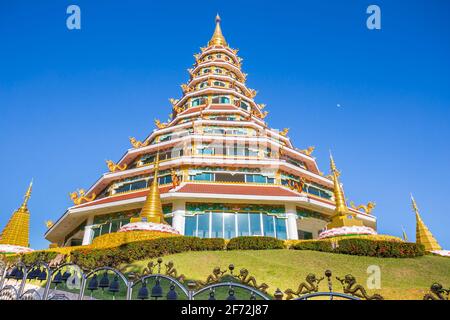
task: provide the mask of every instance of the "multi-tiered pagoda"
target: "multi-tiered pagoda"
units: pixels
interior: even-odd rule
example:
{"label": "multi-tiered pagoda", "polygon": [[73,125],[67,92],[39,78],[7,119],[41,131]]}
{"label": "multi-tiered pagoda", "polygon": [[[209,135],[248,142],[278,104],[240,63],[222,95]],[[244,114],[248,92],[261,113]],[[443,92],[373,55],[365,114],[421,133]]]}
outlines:
{"label": "multi-tiered pagoda", "polygon": [[[237,54],[237,50],[230,48],[221,31],[220,18],[216,17],[216,29],[208,45],[195,55],[195,63],[189,71],[189,81],[181,86],[183,94],[180,99],[170,99],[172,112],[167,122],[155,121],[156,129],[142,141],[130,137],[132,146],[117,163],[108,160],[108,171],[87,191],[81,190],[70,195],[75,205],[69,208],[60,219],[50,227],[45,236],[49,241],[60,246],[87,245],[101,235],[117,232],[121,227],[139,218],[154,178],[156,154],[160,157],[157,182],[165,220],[181,234],[189,236],[231,238],[238,236],[264,235],[282,239],[317,238],[336,214],[335,194],[341,195],[339,201],[346,201],[341,190],[336,194],[337,170],[330,176],[324,176],[319,170],[312,154],[314,147],[301,150],[295,148],[287,135],[288,129],[279,130],[270,128],[265,120],[268,113],[262,104],[255,102],[256,91],[246,86],[247,75],[241,71],[242,60]],[[376,219],[369,210],[363,211],[345,207],[345,213],[357,220],[360,225],[376,229]]]}

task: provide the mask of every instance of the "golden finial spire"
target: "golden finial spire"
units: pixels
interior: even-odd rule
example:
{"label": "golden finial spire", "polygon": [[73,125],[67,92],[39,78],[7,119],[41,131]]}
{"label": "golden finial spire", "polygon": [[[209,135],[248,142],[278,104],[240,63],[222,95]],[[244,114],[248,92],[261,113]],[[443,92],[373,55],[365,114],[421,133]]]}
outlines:
{"label": "golden finial spire", "polygon": [[403,240],[407,242],[408,240],[408,238],[405,230],[403,226],[402,227],[402,236]]}
{"label": "golden finial spire", "polygon": [[32,186],[33,182],[31,182],[24,197],[24,200],[22,204],[19,209],[14,212],[4,229],[0,235],[0,244],[5,244],[25,247],[29,247],[29,220],[30,216],[29,211],[27,205],[32,193]]}
{"label": "golden finial spire", "polygon": [[216,25],[214,33],[211,39],[208,43],[209,46],[215,45],[222,46],[227,46],[227,43],[222,33],[221,27],[220,25],[221,19],[218,13],[216,16],[215,22],[216,20]]}
{"label": "golden finial spire", "polygon": [[439,244],[425,224],[421,218],[416,202],[412,194],[411,195],[412,206],[416,216],[416,243],[424,245],[426,251],[443,250]]}
{"label": "golden finial spire", "polygon": [[346,204],[344,193],[342,189],[342,187],[339,181],[339,174],[340,174],[336,167],[331,151],[330,152],[330,166],[333,178],[334,190],[335,206],[336,204],[335,213],[337,215],[347,215],[349,211],[349,210]]}
{"label": "golden finial spire", "polygon": [[327,225],[327,229],[338,228],[346,226],[362,226],[363,224],[361,220],[357,219],[355,214],[354,214],[348,209],[345,198],[339,179],[340,173],[336,167],[333,157],[330,150],[330,167],[332,172],[333,182],[334,188],[333,188],[335,204],[335,210],[334,214],[331,218],[331,222]]}
{"label": "golden finial spire", "polygon": [[146,219],[147,222],[160,223],[166,223],[164,219],[161,201],[160,197],[158,180],[159,162],[159,150],[154,163],[154,178],[145,202],[140,214],[140,217]]}
{"label": "golden finial spire", "polygon": [[27,206],[28,202],[31,197],[32,192],[33,180],[30,183],[26,193],[24,196],[24,200],[19,210],[24,212],[28,212],[28,210]]}

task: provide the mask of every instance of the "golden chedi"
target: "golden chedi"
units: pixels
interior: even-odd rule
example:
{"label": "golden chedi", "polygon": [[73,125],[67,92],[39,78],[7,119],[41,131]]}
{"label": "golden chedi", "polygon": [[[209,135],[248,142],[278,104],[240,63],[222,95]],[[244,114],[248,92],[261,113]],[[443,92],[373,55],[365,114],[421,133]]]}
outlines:
{"label": "golden chedi", "polygon": [[22,204],[19,209],[14,212],[7,224],[0,235],[0,253],[21,253],[33,251],[33,250],[29,248],[29,227],[30,213],[28,207],[28,202],[31,196],[32,190],[32,182],[31,182],[25,195],[24,200]]}

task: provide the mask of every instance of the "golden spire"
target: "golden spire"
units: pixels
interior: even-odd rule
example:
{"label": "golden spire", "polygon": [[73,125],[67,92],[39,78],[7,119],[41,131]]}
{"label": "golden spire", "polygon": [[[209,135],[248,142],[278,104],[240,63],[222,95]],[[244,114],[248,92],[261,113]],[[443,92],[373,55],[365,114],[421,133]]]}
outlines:
{"label": "golden spire", "polygon": [[216,20],[216,27],[213,35],[211,39],[208,43],[209,46],[215,45],[222,46],[227,46],[227,43],[222,33],[221,27],[220,25],[221,19],[218,13],[216,16],[215,22]]}
{"label": "golden spire", "polygon": [[402,237],[405,242],[409,241],[408,240],[408,238],[405,230],[402,225]]}
{"label": "golden spire", "polygon": [[24,212],[28,212],[28,210],[27,206],[28,202],[31,197],[33,183],[33,179],[30,183],[30,184],[24,197],[24,200],[19,210]]}
{"label": "golden spire", "polygon": [[364,226],[361,220],[357,219],[355,214],[350,211],[347,206],[344,194],[339,179],[340,173],[336,167],[336,166],[330,150],[330,166],[332,173],[334,189],[335,210],[334,214],[331,218],[331,222],[327,225],[327,229],[337,228],[349,226]]}
{"label": "golden spire", "polygon": [[442,250],[441,246],[439,245],[437,241],[422,220],[420,216],[418,208],[414,198],[411,193],[412,206],[416,216],[416,243],[424,245],[426,251]]}
{"label": "golden spire", "polygon": [[159,223],[166,223],[164,219],[161,201],[160,197],[158,180],[159,162],[159,150],[154,163],[154,178],[145,202],[140,214],[141,220],[144,219],[148,222]]}
{"label": "golden spire", "polygon": [[31,196],[32,188],[32,182],[31,182],[25,195],[24,200],[22,204],[19,209],[14,212],[4,229],[0,235],[0,244],[5,244],[25,247],[29,247],[29,211],[27,205],[29,200]]}
{"label": "golden spire", "polygon": [[336,167],[336,166],[332,155],[330,151],[330,166],[333,178],[334,190],[334,195],[336,208],[335,209],[335,215],[346,215],[350,212],[346,204],[344,193],[342,189],[342,187],[339,181],[339,176],[340,174]]}

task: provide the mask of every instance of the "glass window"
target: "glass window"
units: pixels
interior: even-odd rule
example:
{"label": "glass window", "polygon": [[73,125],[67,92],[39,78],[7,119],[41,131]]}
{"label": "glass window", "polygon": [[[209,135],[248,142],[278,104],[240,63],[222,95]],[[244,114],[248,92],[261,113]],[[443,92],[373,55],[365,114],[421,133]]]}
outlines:
{"label": "glass window", "polygon": [[223,213],[213,212],[212,215],[212,224],[211,237],[214,238],[223,238]]}
{"label": "glass window", "polygon": [[186,216],[185,219],[185,235],[188,236],[196,236],[197,218],[197,216]]}
{"label": "glass window", "polygon": [[250,231],[252,236],[261,236],[263,235],[261,229],[261,227],[260,214],[249,214],[250,220]]}
{"label": "glass window", "polygon": [[276,234],[278,239],[281,239],[286,240],[287,238],[286,225],[286,221],[285,219],[275,218],[276,228]]}
{"label": "glass window", "polygon": [[205,213],[207,214],[199,214],[198,217],[198,221],[197,236],[201,238],[209,238],[209,213]]}
{"label": "glass window", "polygon": [[223,214],[224,222],[224,227],[225,239],[230,239],[236,237],[235,220],[235,214],[231,213],[225,213]]}
{"label": "glass window", "polygon": [[264,234],[264,236],[273,237],[275,237],[274,218],[273,216],[269,215],[263,215]]}
{"label": "glass window", "polygon": [[241,213],[237,215],[238,223],[238,236],[248,236],[250,235],[249,228],[249,215],[247,214]]}
{"label": "glass window", "polygon": [[191,180],[196,181],[213,181],[213,174],[211,173],[203,173],[199,174],[191,176]]}

